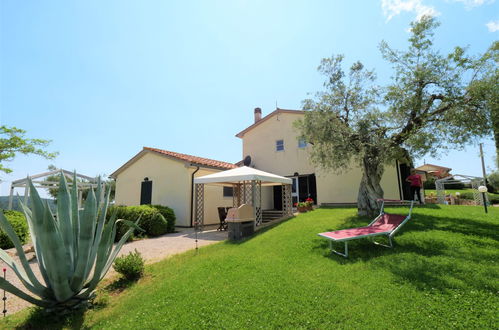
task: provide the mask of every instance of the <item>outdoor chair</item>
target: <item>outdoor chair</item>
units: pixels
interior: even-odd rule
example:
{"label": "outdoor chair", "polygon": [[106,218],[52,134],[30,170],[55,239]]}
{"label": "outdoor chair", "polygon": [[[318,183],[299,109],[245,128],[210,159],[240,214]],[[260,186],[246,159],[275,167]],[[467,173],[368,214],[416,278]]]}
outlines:
{"label": "outdoor chair", "polygon": [[[414,201],[391,200],[385,199],[378,199],[377,201],[382,203],[380,213],[368,226],[356,228],[346,229],[330,232],[319,233],[318,235],[327,239],[328,239],[331,251],[346,258],[348,257],[348,241],[363,238],[371,238],[374,244],[390,248],[393,248],[393,244],[392,239],[396,232],[411,218]],[[410,209],[408,215],[389,214],[384,212],[384,208],[385,202],[396,203],[410,203]],[[340,252],[333,249],[333,242],[344,242],[344,253]],[[375,236],[386,236],[388,239],[389,245],[384,244],[374,241]]]}
{"label": "outdoor chair", "polygon": [[228,207],[217,207],[220,221],[220,224],[217,230],[222,231],[226,231],[228,226],[226,220]]}

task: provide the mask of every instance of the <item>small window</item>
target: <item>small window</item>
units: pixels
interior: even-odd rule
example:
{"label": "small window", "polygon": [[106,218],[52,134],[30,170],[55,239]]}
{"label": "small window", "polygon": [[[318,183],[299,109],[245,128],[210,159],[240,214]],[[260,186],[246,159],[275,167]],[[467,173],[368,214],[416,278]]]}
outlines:
{"label": "small window", "polygon": [[282,140],[277,140],[276,143],[276,151],[284,151],[284,141]]}
{"label": "small window", "polygon": [[306,143],[305,139],[299,139],[298,142],[298,146],[299,148],[303,148],[307,147],[307,141]]}
{"label": "small window", "polygon": [[224,186],[223,189],[223,197],[233,197],[233,187],[228,187]]}

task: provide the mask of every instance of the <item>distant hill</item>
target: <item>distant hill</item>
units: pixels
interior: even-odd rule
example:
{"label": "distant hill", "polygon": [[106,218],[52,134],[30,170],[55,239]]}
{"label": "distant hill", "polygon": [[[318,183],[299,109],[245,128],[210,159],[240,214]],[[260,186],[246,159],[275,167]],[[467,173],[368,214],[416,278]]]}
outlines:
{"label": "distant hill", "polygon": [[[0,209],[8,209],[9,200],[9,196],[0,196]],[[14,195],[13,201],[13,205],[12,209],[14,210],[21,211],[20,205],[18,203],[18,197]],[[54,210],[56,209],[56,205],[54,201],[55,200],[49,199],[42,199],[47,202],[53,211]],[[20,198],[23,199],[22,195]]]}

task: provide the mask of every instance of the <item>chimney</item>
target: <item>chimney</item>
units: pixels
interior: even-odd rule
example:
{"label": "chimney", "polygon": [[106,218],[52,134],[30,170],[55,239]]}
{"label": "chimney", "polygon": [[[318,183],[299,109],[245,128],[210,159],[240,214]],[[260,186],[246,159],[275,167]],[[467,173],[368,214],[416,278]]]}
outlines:
{"label": "chimney", "polygon": [[262,114],[261,108],[258,108],[258,107],[254,109],[254,121],[255,123],[261,120]]}

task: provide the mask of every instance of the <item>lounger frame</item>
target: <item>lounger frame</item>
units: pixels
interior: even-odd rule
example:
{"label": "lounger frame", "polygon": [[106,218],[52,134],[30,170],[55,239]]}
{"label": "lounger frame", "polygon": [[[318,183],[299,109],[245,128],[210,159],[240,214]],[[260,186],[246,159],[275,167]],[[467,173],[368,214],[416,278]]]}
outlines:
{"label": "lounger frame", "polygon": [[[320,236],[328,239],[331,252],[347,258],[349,254],[348,251],[348,241],[364,238],[371,238],[371,240],[374,244],[389,248],[393,248],[393,241],[392,239],[395,234],[406,222],[410,220],[412,214],[412,210],[414,205],[414,201],[396,200],[378,199],[379,202],[382,202],[381,206],[380,213],[367,227],[371,226],[377,221],[385,214],[384,210],[385,202],[398,203],[410,203],[410,209],[408,214],[400,224],[391,231],[381,232],[351,237],[339,239],[335,239],[328,236],[324,235],[325,233],[317,234]],[[333,247],[333,242],[344,242],[344,252],[337,251]],[[389,244],[383,244],[374,240],[375,236],[387,236]]]}

